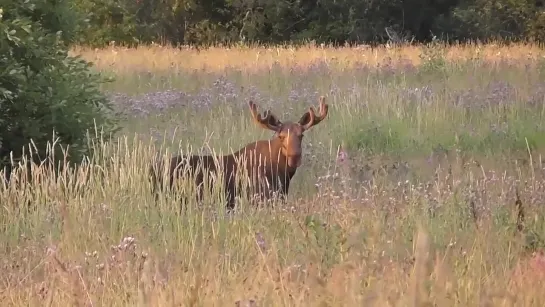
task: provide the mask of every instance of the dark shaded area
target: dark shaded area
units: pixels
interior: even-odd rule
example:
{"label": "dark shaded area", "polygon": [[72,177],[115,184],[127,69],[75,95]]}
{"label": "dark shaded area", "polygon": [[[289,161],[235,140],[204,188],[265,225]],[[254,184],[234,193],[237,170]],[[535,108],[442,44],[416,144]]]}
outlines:
{"label": "dark shaded area", "polygon": [[81,24],[80,43],[96,46],[106,45],[112,42],[130,45],[155,42],[194,45],[229,44],[239,42],[268,43],[301,43],[312,41],[337,45],[348,44],[379,44],[387,42],[401,43],[414,42],[429,42],[437,39],[447,42],[456,42],[497,40],[511,42],[528,40],[542,42],[545,36],[545,16],[542,0],[527,0],[518,1],[500,0],[375,0],[371,1],[349,0],[289,0],[285,1],[267,0],[213,0],[209,1],[143,0],[76,0],[75,4],[79,12],[88,18],[86,24]]}

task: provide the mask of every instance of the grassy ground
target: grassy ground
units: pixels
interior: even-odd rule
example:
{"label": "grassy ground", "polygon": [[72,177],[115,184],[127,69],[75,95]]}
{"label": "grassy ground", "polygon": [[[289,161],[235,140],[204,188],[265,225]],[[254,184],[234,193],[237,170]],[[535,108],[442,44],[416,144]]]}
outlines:
{"label": "grassy ground", "polygon": [[[124,114],[122,130],[117,141],[97,144],[105,156],[54,183],[38,169],[35,183],[22,189],[0,189],[5,204],[2,216],[0,299],[6,306],[38,305],[149,306],[177,305],[190,306],[466,306],[544,306],[545,257],[538,252],[545,242],[545,225],[543,221],[545,142],[545,52],[528,44],[509,47],[481,46],[379,48],[245,48],[197,50],[150,47],[136,49],[110,48],[102,50],[74,49],[75,53],[95,62],[97,69],[117,79],[104,88]],[[202,207],[193,206],[188,215],[177,216],[177,203],[167,194],[155,205],[145,177],[150,155],[164,148],[172,152],[191,145],[196,152],[229,152],[257,139],[271,136],[251,122],[246,103],[250,98],[282,119],[297,120],[310,105],[317,105],[319,95],[325,95],[330,107],[328,119],[305,134],[303,164],[295,177],[286,207],[258,209],[247,207],[231,216],[222,215],[218,198],[210,194]],[[21,212],[15,205],[30,201],[39,205],[37,212]],[[524,208],[524,222],[519,221],[517,208]]]}

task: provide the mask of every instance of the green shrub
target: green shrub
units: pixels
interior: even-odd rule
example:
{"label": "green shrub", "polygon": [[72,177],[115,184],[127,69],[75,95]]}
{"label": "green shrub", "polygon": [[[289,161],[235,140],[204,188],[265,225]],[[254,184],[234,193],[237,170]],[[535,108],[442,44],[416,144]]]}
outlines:
{"label": "green shrub", "polygon": [[[21,1],[15,0],[2,3],[0,18],[0,167],[8,166],[11,152],[15,161],[20,159],[24,147],[29,148],[29,143],[33,142],[33,152],[41,161],[45,157],[47,144],[56,140],[57,149],[69,147],[69,160],[75,162],[80,161],[89,151],[86,135],[87,130],[97,127],[107,133],[113,132],[117,129],[109,100],[99,91],[99,85],[106,80],[90,70],[90,64],[80,58],[68,56],[68,45],[76,30],[77,15],[72,14],[67,1],[41,0],[33,0]],[[63,155],[57,155],[61,160]]]}

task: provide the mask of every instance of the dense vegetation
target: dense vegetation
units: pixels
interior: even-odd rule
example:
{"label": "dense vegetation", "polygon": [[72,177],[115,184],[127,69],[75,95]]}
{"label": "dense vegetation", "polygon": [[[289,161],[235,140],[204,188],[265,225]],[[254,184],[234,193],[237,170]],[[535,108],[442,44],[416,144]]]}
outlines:
{"label": "dense vegetation", "polygon": [[409,41],[424,42],[433,40],[456,41],[501,39],[509,41],[532,40],[544,41],[545,37],[545,12],[542,0],[441,0],[437,1],[415,0],[375,0],[371,1],[351,0],[289,0],[285,1],[267,0],[211,0],[207,1],[185,0],[72,0],[77,10],[87,17],[86,24],[82,24],[80,42],[99,46],[112,42],[130,45],[153,42],[180,44],[205,44],[245,42],[276,43],[314,41],[318,43],[364,43],[405,42]]}
{"label": "dense vegetation", "polygon": [[84,155],[89,153],[87,132],[97,127],[107,134],[115,130],[115,122],[111,114],[110,103],[98,87],[106,80],[91,71],[89,62],[68,55],[69,44],[75,39],[79,15],[72,12],[68,2],[42,0],[26,1],[10,0],[1,2],[0,13],[0,170],[19,160],[23,151],[27,153],[31,152],[35,161],[43,161],[45,156],[53,157],[53,152],[57,151],[56,157],[63,159],[61,152],[70,146],[70,160],[79,162]]}

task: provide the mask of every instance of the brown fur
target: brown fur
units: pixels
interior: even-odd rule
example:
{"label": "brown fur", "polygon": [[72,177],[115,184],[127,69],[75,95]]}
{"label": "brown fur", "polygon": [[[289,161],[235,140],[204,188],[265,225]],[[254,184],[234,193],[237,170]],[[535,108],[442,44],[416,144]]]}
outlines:
{"label": "brown fur", "polygon": [[[283,123],[268,111],[262,115],[257,112],[257,107],[251,100],[248,104],[254,121],[261,127],[276,132],[271,140],[260,140],[250,143],[233,154],[216,157],[209,155],[181,155],[171,158],[169,168],[169,187],[172,188],[176,180],[185,170],[189,170],[191,175],[195,176],[195,183],[198,187],[197,198],[201,201],[204,179],[203,169],[211,175],[217,174],[218,168],[223,168],[224,184],[228,209],[234,208],[236,196],[240,196],[239,179],[250,180],[249,196],[257,195],[260,200],[272,199],[276,193],[281,199],[287,198],[290,182],[300,164],[302,153],[301,145],[304,132],[320,122],[325,118],[328,112],[328,107],[323,96],[320,100],[319,114],[317,115],[312,107],[303,115],[297,123],[291,122]],[[160,182],[156,174],[160,171],[159,164],[154,164],[151,175],[155,185]],[[248,177],[240,177],[241,166],[245,167]],[[215,164],[217,159],[219,165]]]}

